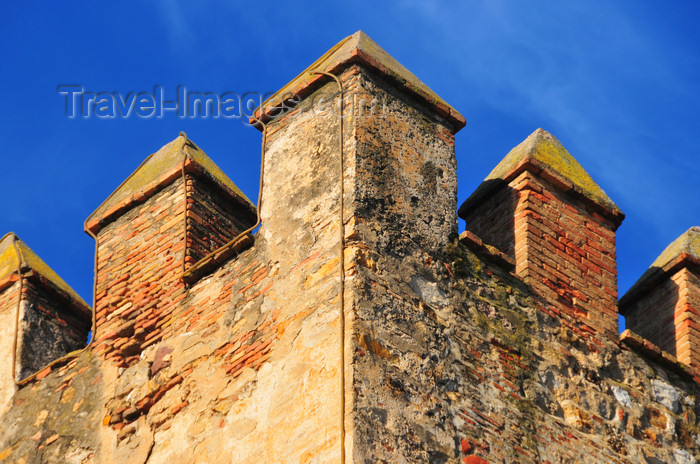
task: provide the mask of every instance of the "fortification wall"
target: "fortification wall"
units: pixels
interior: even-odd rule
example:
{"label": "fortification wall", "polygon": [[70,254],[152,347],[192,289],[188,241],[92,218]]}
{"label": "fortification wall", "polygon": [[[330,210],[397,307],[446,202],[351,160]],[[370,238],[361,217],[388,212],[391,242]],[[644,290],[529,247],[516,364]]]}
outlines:
{"label": "fortification wall", "polygon": [[96,327],[94,351],[124,368],[136,362],[144,349],[160,341],[167,332],[174,309],[185,296],[185,285],[180,277],[183,267],[181,256],[185,249],[183,225],[184,217],[185,194],[183,180],[179,179],[102,229],[97,238],[97,264],[95,289],[96,299]]}
{"label": "fortification wall", "polygon": [[626,347],[605,340],[602,349],[590,350],[590,342],[571,331],[560,319],[548,316],[541,308],[546,302],[536,298],[523,282],[459,244],[436,256],[418,253],[400,260],[381,257],[375,272],[363,267],[373,283],[364,288],[357,301],[371,302],[375,312],[371,328],[357,343],[355,370],[364,374],[358,388],[364,407],[358,410],[357,453],[354,462],[410,462],[529,463],[556,462],[589,463],[692,462],[698,451],[696,388],[693,379],[670,372],[665,364],[652,362]]}
{"label": "fortification wall", "polygon": [[19,331],[17,359],[18,365],[17,380],[23,380],[40,370],[60,355],[82,349],[87,342],[87,335],[90,329],[90,321],[80,317],[68,310],[69,303],[51,288],[38,282],[33,278],[25,278],[22,287],[22,306],[19,319]]}
{"label": "fortification wall", "polygon": [[[698,372],[641,337],[626,332],[620,339],[609,322],[617,312],[614,232],[623,215],[551,134],[538,130],[514,153],[527,155],[527,163],[496,172],[487,190],[477,190],[479,202],[498,206],[466,208],[479,219],[470,233],[457,234],[454,133],[464,125],[463,118],[363,34],[358,32],[313,65],[339,78],[305,71],[280,92],[298,103],[283,115],[262,107],[255,118],[263,132],[264,170],[260,211],[262,225],[253,238],[229,241],[252,222],[250,203],[184,134],[155,153],[87,220],[87,229],[97,237],[96,341],[82,352],[44,367],[14,394],[1,418],[0,462],[27,463],[397,463],[695,463],[700,451]],[[323,97],[337,104],[341,85],[346,112],[318,111]],[[0,319],[11,312],[11,286],[0,297]],[[697,300],[694,287],[682,308],[693,321]],[[571,292],[547,294],[549,278],[570,286]],[[566,311],[578,298],[598,320],[581,311]],[[564,163],[578,175],[562,179],[556,169]],[[185,279],[189,269],[199,268],[204,256],[206,269]],[[549,164],[536,164],[544,146]],[[532,254],[519,253],[518,236]],[[204,255],[223,243],[225,247],[208,259]]]}

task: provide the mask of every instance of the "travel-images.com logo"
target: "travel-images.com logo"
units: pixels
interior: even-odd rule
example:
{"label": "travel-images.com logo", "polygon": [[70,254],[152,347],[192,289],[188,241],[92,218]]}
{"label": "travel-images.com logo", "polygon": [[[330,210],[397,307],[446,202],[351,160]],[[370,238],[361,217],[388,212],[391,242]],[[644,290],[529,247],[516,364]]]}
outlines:
{"label": "travel-images.com logo", "polygon": [[[190,91],[184,86],[178,86],[173,98],[168,99],[162,86],[155,85],[152,92],[130,92],[125,94],[118,92],[96,92],[86,91],[82,85],[59,85],[56,90],[65,97],[65,114],[69,118],[125,119],[135,117],[144,119],[161,118],[171,115],[183,118],[239,119],[246,124],[255,116],[257,108],[264,107],[266,113],[273,116],[299,109],[298,115],[312,112],[316,115],[336,115],[341,113],[340,92],[330,94],[316,93],[310,101],[299,107],[300,97],[279,95],[272,98],[273,93],[249,92],[242,93],[230,92],[221,93]],[[386,101],[367,95],[344,95],[342,110],[343,117],[350,115],[360,116],[384,114],[386,110]]]}

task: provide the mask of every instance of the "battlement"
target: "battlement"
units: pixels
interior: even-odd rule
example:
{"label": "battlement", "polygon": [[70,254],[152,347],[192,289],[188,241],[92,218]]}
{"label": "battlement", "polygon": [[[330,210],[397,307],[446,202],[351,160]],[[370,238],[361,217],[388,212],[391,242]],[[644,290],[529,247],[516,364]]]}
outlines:
{"label": "battlement", "polygon": [[580,336],[587,338],[600,345],[599,336],[617,341],[617,278],[615,244],[615,232],[625,216],[614,203],[554,136],[539,128],[504,158],[460,208],[459,215],[466,221],[468,230],[514,259],[517,274],[550,304],[543,309],[554,317],[559,318]]}
{"label": "battlement", "polygon": [[294,107],[299,101],[304,100],[332,79],[330,75],[340,76],[346,69],[355,66],[361,66],[374,75],[381,76],[391,82],[393,87],[399,90],[403,97],[409,99],[418,104],[431,108],[431,112],[443,119],[455,133],[467,124],[463,116],[448,104],[413,74],[385,51],[362,31],[357,32],[341,41],[303,71],[295,78],[266,100],[256,111],[250,120],[251,124],[260,121],[264,123],[278,116],[290,107]]}
{"label": "battlement", "polygon": [[[618,334],[616,232],[625,215],[553,135],[539,128],[507,155],[459,209],[467,230],[458,236],[455,133],[465,126],[464,118],[361,31],[341,41],[258,108],[251,121],[262,133],[261,194],[255,206],[198,146],[183,133],[150,156],[85,220],[85,231],[95,239],[95,312],[12,233],[0,240],[0,356],[20,361],[0,373],[0,413],[7,428],[0,435],[0,462],[432,462],[692,462],[700,453],[698,383],[699,229],[693,228],[671,245],[618,304],[634,333]],[[93,343],[82,349],[94,312]],[[328,111],[308,111],[325,98]]]}
{"label": "battlement", "polygon": [[85,229],[96,241],[95,305],[96,309],[96,352],[125,366],[136,360],[145,348],[175,333],[163,330],[169,323],[177,304],[186,294],[186,275],[190,269],[256,223],[256,208],[209,157],[185,136],[181,135],[147,158],[86,221]]}
{"label": "battlement", "polygon": [[625,316],[627,328],[675,357],[681,362],[694,368],[700,367],[700,227],[692,227],[667,247],[635,284],[620,300],[620,312]]}
{"label": "battlement", "polygon": [[0,352],[4,358],[0,375],[0,412],[4,408],[18,386],[24,383],[49,363],[85,346],[92,323],[92,311],[86,302],[75,292],[22,241],[13,233],[7,233],[0,241]]}
{"label": "battlement", "polygon": [[145,159],[142,164],[86,219],[85,230],[95,234],[108,224],[136,205],[144,202],[161,190],[184,176],[189,175],[205,180],[215,188],[231,202],[234,207],[239,206],[249,217],[255,217],[255,206],[204,152],[191,141],[183,132],[178,137]]}

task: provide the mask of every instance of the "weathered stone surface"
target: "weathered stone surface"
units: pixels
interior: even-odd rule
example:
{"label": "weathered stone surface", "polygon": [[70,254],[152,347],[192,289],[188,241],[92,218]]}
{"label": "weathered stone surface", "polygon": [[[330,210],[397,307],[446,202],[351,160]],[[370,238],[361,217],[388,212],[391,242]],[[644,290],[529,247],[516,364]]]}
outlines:
{"label": "weathered stone surface", "polygon": [[615,232],[624,216],[583,169],[554,137],[539,128],[522,143],[513,149],[460,208],[460,213],[467,223],[467,230],[512,258],[515,264],[515,273],[531,286],[534,292],[549,303],[541,308],[554,317],[561,318],[579,338],[598,344],[601,337],[618,341],[617,278]]}
{"label": "weathered stone surface", "polygon": [[[344,67],[341,77],[346,100],[364,101],[343,119],[344,177],[339,174],[339,114],[311,112],[313,98],[337,92],[337,85],[329,80],[292,111],[267,122],[261,226],[253,245],[189,286],[178,280],[185,246],[175,207],[184,201],[187,183],[172,182],[102,229],[109,239],[98,244],[104,265],[97,270],[112,277],[97,288],[98,318],[111,328],[97,332],[98,343],[68,363],[48,369],[11,397],[11,405],[1,417],[0,462],[161,463],[338,463],[343,452],[347,463],[693,463],[700,452],[696,380],[669,368],[663,358],[653,360],[606,336],[595,345],[543,307],[549,304],[499,261],[485,260],[457,240],[455,144],[449,120],[433,106],[396,86],[396,81],[359,62]],[[345,225],[341,251],[340,205]]]}
{"label": "weathered stone surface", "polygon": [[656,401],[674,413],[678,413],[680,405],[679,401],[682,397],[682,392],[665,381],[658,379],[651,379],[652,390]]}
{"label": "weathered stone surface", "polygon": [[319,87],[328,78],[318,71],[338,75],[353,64],[360,64],[371,72],[380,74],[387,78],[404,93],[419,101],[424,105],[431,107],[433,112],[439,114],[447,120],[456,132],[466,124],[464,117],[397,61],[362,31],[358,31],[342,40],[281,89],[270,97],[255,113],[255,118],[251,118],[251,123],[260,119],[265,122],[278,113],[278,107],[283,106],[286,100],[302,100]]}
{"label": "weathered stone surface", "polygon": [[12,407],[2,416],[3,432],[0,436],[0,453],[6,449],[5,462],[43,463],[48,462],[99,462],[101,440],[100,433],[104,409],[103,387],[104,383],[104,368],[96,357],[88,352],[84,352],[66,366],[58,368],[42,380],[17,392],[12,399]]}

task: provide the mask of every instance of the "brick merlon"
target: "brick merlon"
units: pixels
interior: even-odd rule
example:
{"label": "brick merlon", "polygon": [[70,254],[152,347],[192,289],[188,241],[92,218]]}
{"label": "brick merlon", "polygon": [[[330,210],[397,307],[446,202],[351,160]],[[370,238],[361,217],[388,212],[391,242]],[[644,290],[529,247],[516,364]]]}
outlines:
{"label": "brick merlon", "polygon": [[[0,291],[21,277],[18,272],[25,276],[32,276],[59,293],[69,303],[71,308],[78,317],[90,320],[92,312],[91,307],[50,267],[30,248],[11,231],[0,239]],[[13,241],[18,245],[16,251]]]}

